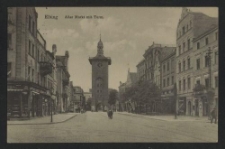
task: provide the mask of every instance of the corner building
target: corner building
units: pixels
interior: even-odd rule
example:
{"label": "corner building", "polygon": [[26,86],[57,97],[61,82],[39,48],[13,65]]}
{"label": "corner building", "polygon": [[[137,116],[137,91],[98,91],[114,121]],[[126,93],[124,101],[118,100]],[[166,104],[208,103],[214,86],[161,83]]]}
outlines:
{"label": "corner building", "polygon": [[98,42],[97,49],[97,55],[94,57],[89,58],[89,61],[92,66],[92,101],[91,110],[94,111],[103,110],[103,111],[108,109],[108,97],[109,99],[108,92],[108,65],[111,65],[111,58],[109,57],[105,57],[103,53],[103,44],[100,37],[100,41]]}
{"label": "corner building", "polygon": [[[202,111],[202,105],[199,101],[195,102],[193,95],[193,89],[196,83],[196,77],[203,76],[195,72],[197,63],[201,63],[196,60],[198,53],[195,52],[198,45],[197,39],[200,38],[204,34],[208,34],[207,32],[215,27],[218,23],[218,18],[210,17],[202,13],[198,12],[192,12],[188,9],[185,6],[182,10],[181,17],[178,23],[177,30],[176,47],[177,45],[176,60],[176,77],[178,101],[178,110],[179,114],[196,116],[195,115],[201,116],[200,111]],[[209,48],[204,44],[205,48]],[[204,53],[204,49],[200,55]],[[203,71],[198,71],[203,74]],[[198,60],[201,61],[203,60]]]}

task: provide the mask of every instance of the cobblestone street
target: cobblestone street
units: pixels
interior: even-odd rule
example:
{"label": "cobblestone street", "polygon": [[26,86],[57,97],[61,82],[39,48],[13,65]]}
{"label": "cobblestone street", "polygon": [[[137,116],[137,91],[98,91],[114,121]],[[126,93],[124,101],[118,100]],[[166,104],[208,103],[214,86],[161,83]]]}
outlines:
{"label": "cobblestone street", "polygon": [[172,117],[168,119],[160,119],[160,116],[145,116],[127,113],[125,112],[121,113],[115,111],[113,119],[108,119],[107,114],[103,112],[87,112],[83,114],[78,114],[65,122],[53,124],[31,125],[8,125],[7,130],[7,143],[29,143],[33,142],[38,143],[58,143],[89,142],[217,142],[218,138],[218,125],[209,123],[209,121],[205,120],[196,120],[194,117],[191,121],[190,118],[183,120],[186,118],[180,118],[181,120],[172,120]]}

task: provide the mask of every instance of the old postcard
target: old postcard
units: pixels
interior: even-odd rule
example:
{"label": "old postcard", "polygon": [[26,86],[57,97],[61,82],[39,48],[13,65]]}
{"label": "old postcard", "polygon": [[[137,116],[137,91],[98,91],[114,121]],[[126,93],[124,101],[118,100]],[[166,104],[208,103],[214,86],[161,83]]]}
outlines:
{"label": "old postcard", "polygon": [[205,143],[218,142],[218,107],[219,103],[218,92],[218,31],[218,7],[213,7],[8,7],[7,68],[7,143],[79,143],[128,142],[132,143],[139,142],[152,143],[157,142],[174,143],[201,142]]}

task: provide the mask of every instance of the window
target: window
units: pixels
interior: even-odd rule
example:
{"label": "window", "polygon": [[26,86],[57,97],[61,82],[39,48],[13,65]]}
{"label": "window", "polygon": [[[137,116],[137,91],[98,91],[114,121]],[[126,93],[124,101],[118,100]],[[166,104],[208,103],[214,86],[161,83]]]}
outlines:
{"label": "window", "polygon": [[183,44],[183,53],[185,50],[185,41]]}
{"label": "window", "polygon": [[218,32],[216,32],[215,35],[215,39],[218,40]]}
{"label": "window", "polygon": [[197,45],[197,49],[200,49],[200,43],[198,41]]}
{"label": "window", "polygon": [[192,88],[191,87],[191,81],[189,76],[188,78],[188,89]]}
{"label": "window", "polygon": [[37,60],[39,63],[39,49],[37,49]]}
{"label": "window", "polygon": [[31,16],[29,16],[29,31],[31,31]]}
{"label": "window", "polygon": [[31,78],[30,74],[31,76],[31,69],[28,65],[28,81],[30,81],[30,76]]}
{"label": "window", "polygon": [[163,79],[163,87],[165,87],[165,79]]}
{"label": "window", "polygon": [[34,83],[34,69],[32,69],[32,80]]}
{"label": "window", "polygon": [[167,71],[169,71],[169,62],[167,62]]}
{"label": "window", "polygon": [[32,55],[34,58],[34,45],[32,43]]}
{"label": "window", "polygon": [[208,67],[209,65],[209,60],[208,56],[205,56],[205,67]]}
{"label": "window", "polygon": [[179,82],[179,91],[181,91],[181,79]]}
{"label": "window", "polygon": [[218,77],[216,75],[215,80],[215,86],[217,89],[218,85]]}
{"label": "window", "polygon": [[163,66],[163,72],[165,72],[165,63]]}
{"label": "window", "polygon": [[185,33],[185,25],[182,29],[182,35],[186,34]]}
{"label": "window", "polygon": [[179,61],[179,72],[181,72],[181,63]]}
{"label": "window", "polygon": [[7,43],[8,41],[8,48],[10,44],[11,46],[12,42],[12,34],[8,33],[8,38]]}
{"label": "window", "polygon": [[207,77],[205,80],[205,85],[207,89],[209,86],[209,79]]}
{"label": "window", "polygon": [[188,69],[190,69],[190,58],[189,56],[187,62],[188,60]]}
{"label": "window", "polygon": [[11,70],[12,64],[13,63],[9,62],[7,64],[7,77],[11,77]]}
{"label": "window", "polygon": [[197,59],[196,62],[197,66],[197,70],[201,69],[200,68],[200,59]]}
{"label": "window", "polygon": [[179,47],[179,56],[181,53],[181,44]]}
{"label": "window", "polygon": [[185,91],[186,84],[186,80],[184,78],[183,80],[183,91]]}
{"label": "window", "polygon": [[208,45],[208,38],[209,37],[205,38],[205,44]]}
{"label": "window", "polygon": [[192,21],[190,21],[190,27],[192,27]]}
{"label": "window", "polygon": [[29,39],[29,50],[28,52],[31,56],[31,41]]}
{"label": "window", "polygon": [[214,55],[215,57],[215,64],[218,64],[218,51],[216,51]]}
{"label": "window", "polygon": [[169,81],[170,81],[168,77],[167,79],[167,86],[169,86]]}
{"label": "window", "polygon": [[188,39],[187,43],[188,41],[188,50],[190,50],[190,39]]}
{"label": "window", "polygon": [[34,31],[35,27],[34,29],[34,22],[32,22],[32,30],[33,36],[35,34]]}
{"label": "window", "polygon": [[198,80],[197,79],[196,84],[200,84],[200,80]]}
{"label": "window", "polygon": [[172,86],[174,83],[174,76],[172,76],[171,81]]}
{"label": "window", "polygon": [[183,63],[183,71],[185,71],[185,65],[186,65],[184,60]]}

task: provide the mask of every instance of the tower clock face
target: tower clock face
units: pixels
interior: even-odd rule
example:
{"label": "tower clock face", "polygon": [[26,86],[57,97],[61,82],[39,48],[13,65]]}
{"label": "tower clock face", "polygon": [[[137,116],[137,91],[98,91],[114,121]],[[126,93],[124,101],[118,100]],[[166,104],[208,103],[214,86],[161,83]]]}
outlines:
{"label": "tower clock face", "polygon": [[102,63],[98,63],[97,65],[100,69],[103,65]]}

